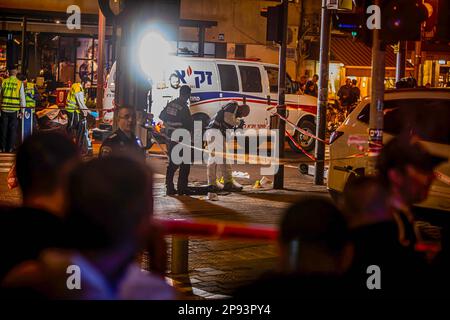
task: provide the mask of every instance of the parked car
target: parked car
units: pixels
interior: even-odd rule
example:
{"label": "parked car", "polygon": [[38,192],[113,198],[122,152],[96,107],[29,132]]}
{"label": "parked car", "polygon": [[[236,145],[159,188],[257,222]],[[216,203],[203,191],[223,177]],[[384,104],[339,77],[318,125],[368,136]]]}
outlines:
{"label": "parked car", "polygon": [[[166,70],[161,78],[153,81],[152,98],[153,102],[151,112],[154,116],[154,121],[159,122],[159,114],[169,101],[177,97],[179,85],[188,84],[192,89],[190,106],[194,119],[200,121],[206,126],[217,111],[230,100],[237,101],[241,103],[245,100],[250,107],[250,115],[245,119],[246,124],[245,128],[266,129],[270,126],[270,118],[272,111],[268,109],[277,105],[278,91],[278,66],[254,61],[183,57],[174,57],[170,70]],[[303,129],[315,135],[316,128],[315,119],[317,104],[317,97],[297,93],[296,83],[288,76],[286,102],[289,120]],[[107,110],[113,108],[115,85],[115,75],[116,65],[114,64],[107,79],[103,108]],[[314,149],[314,139],[303,135],[287,124],[287,130],[305,150],[310,151]],[[103,120],[111,124],[113,120],[113,112],[104,112]],[[293,150],[300,152],[294,144],[290,143]]]}
{"label": "parked car", "polygon": [[[450,89],[402,89],[400,90],[386,91],[384,105],[384,128],[383,143],[385,143],[404,129],[406,125],[412,126],[426,148],[433,154],[450,158]],[[368,141],[368,129],[370,114],[370,98],[365,98],[355,109],[344,122],[333,134],[330,140],[330,154],[331,160],[329,165],[328,180],[328,188],[333,197],[338,197],[343,191],[348,181],[353,177],[365,173],[367,166],[367,157],[351,157],[362,153],[357,144],[351,142]],[[446,183],[436,179],[431,188],[428,198],[424,202],[416,205],[423,207],[441,210],[450,211],[450,186]],[[446,176],[450,176],[450,165],[448,161],[439,166],[436,171]]]}

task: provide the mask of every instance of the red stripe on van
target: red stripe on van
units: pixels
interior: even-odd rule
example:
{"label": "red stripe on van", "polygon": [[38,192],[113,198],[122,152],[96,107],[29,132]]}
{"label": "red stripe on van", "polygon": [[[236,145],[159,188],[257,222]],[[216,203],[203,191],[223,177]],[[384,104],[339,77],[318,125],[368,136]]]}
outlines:
{"label": "red stripe on van", "polygon": [[[316,114],[317,112],[317,107],[312,105],[301,105],[288,103],[286,104],[289,110],[290,109],[299,109],[305,112]],[[243,101],[244,99],[240,97],[235,97],[237,98],[220,98],[216,99],[206,100],[200,102],[192,103],[191,106],[196,106],[208,103],[210,103],[222,101]],[[267,100],[246,99],[247,102],[256,103],[260,104],[267,105]],[[278,104],[275,102],[271,102],[270,105],[276,106]]]}

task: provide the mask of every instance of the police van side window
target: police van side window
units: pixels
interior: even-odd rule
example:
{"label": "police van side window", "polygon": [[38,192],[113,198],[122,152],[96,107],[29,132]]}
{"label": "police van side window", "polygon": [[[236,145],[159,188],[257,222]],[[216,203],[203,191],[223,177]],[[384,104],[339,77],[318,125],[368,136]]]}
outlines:
{"label": "police van side window", "polygon": [[277,68],[269,67],[265,67],[266,71],[267,71],[269,84],[271,93],[278,93],[278,70]]}
{"label": "police van side window", "polygon": [[[271,94],[272,93],[278,93],[278,68],[272,67],[265,67],[265,68],[267,72],[270,89]],[[295,94],[297,90],[294,90],[294,86],[292,81],[289,75],[286,72],[286,93],[289,94]]]}
{"label": "police van side window", "polygon": [[240,73],[242,84],[242,88],[243,92],[253,92],[257,93],[262,92],[262,88],[261,77],[260,71],[258,67],[244,66],[239,66]]}
{"label": "police van side window", "polygon": [[238,81],[237,72],[235,66],[233,65],[218,64],[219,73],[220,75],[221,87],[222,91],[229,91],[238,92],[239,90],[239,85]]}

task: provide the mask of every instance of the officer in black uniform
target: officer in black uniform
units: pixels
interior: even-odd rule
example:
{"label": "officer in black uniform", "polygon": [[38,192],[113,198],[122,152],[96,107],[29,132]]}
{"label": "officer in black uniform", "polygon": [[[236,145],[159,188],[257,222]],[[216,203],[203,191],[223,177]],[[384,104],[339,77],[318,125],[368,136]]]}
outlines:
{"label": "officer in black uniform", "polygon": [[[171,140],[172,134],[176,129],[185,129],[189,131],[192,136],[193,132],[194,124],[192,116],[190,112],[188,103],[191,93],[191,88],[184,84],[180,89],[179,98],[176,99],[168,103],[161,113],[159,117],[164,123],[165,131],[167,142],[169,161],[166,174],[166,183],[167,195],[173,195],[177,193],[181,195],[191,194],[192,192],[188,188],[188,179],[190,171],[190,163],[175,164],[172,160],[172,149],[177,145],[176,141]],[[178,191],[175,189],[173,181],[174,175],[178,168],[180,169],[178,181],[177,185]]]}
{"label": "officer in black uniform", "polygon": [[118,111],[118,129],[103,142],[99,153],[99,157],[104,157],[112,155],[124,155],[128,157],[132,157],[141,162],[145,162],[145,151],[139,138],[137,138],[133,131],[136,123],[136,117],[134,109],[126,106],[121,106]]}

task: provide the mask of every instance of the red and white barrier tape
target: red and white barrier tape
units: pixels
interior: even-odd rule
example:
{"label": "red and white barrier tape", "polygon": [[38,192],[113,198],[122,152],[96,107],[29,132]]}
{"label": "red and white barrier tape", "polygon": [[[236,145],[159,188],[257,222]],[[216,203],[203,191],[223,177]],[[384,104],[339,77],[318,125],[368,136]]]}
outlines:
{"label": "red and white barrier tape", "polygon": [[445,184],[450,185],[450,177],[440,172],[436,171],[435,170],[435,175],[436,179],[444,183]]}
{"label": "red and white barrier tape", "polygon": [[270,227],[252,224],[244,224],[228,223],[221,221],[210,220],[208,221],[180,219],[175,220],[169,219],[157,219],[158,223],[165,229],[166,234],[170,234],[190,236],[221,238],[231,238],[261,240],[268,240],[273,241],[278,238],[278,229],[274,227]]}
{"label": "red and white barrier tape", "polygon": [[[272,114],[275,115],[276,115],[302,134],[321,142],[326,143],[324,144],[329,144],[329,141],[324,140],[320,138],[315,135],[308,132],[291,122],[290,120],[285,117],[281,115],[277,112],[276,112]],[[275,107],[271,107],[266,110],[270,111],[272,109],[277,108]]]}

